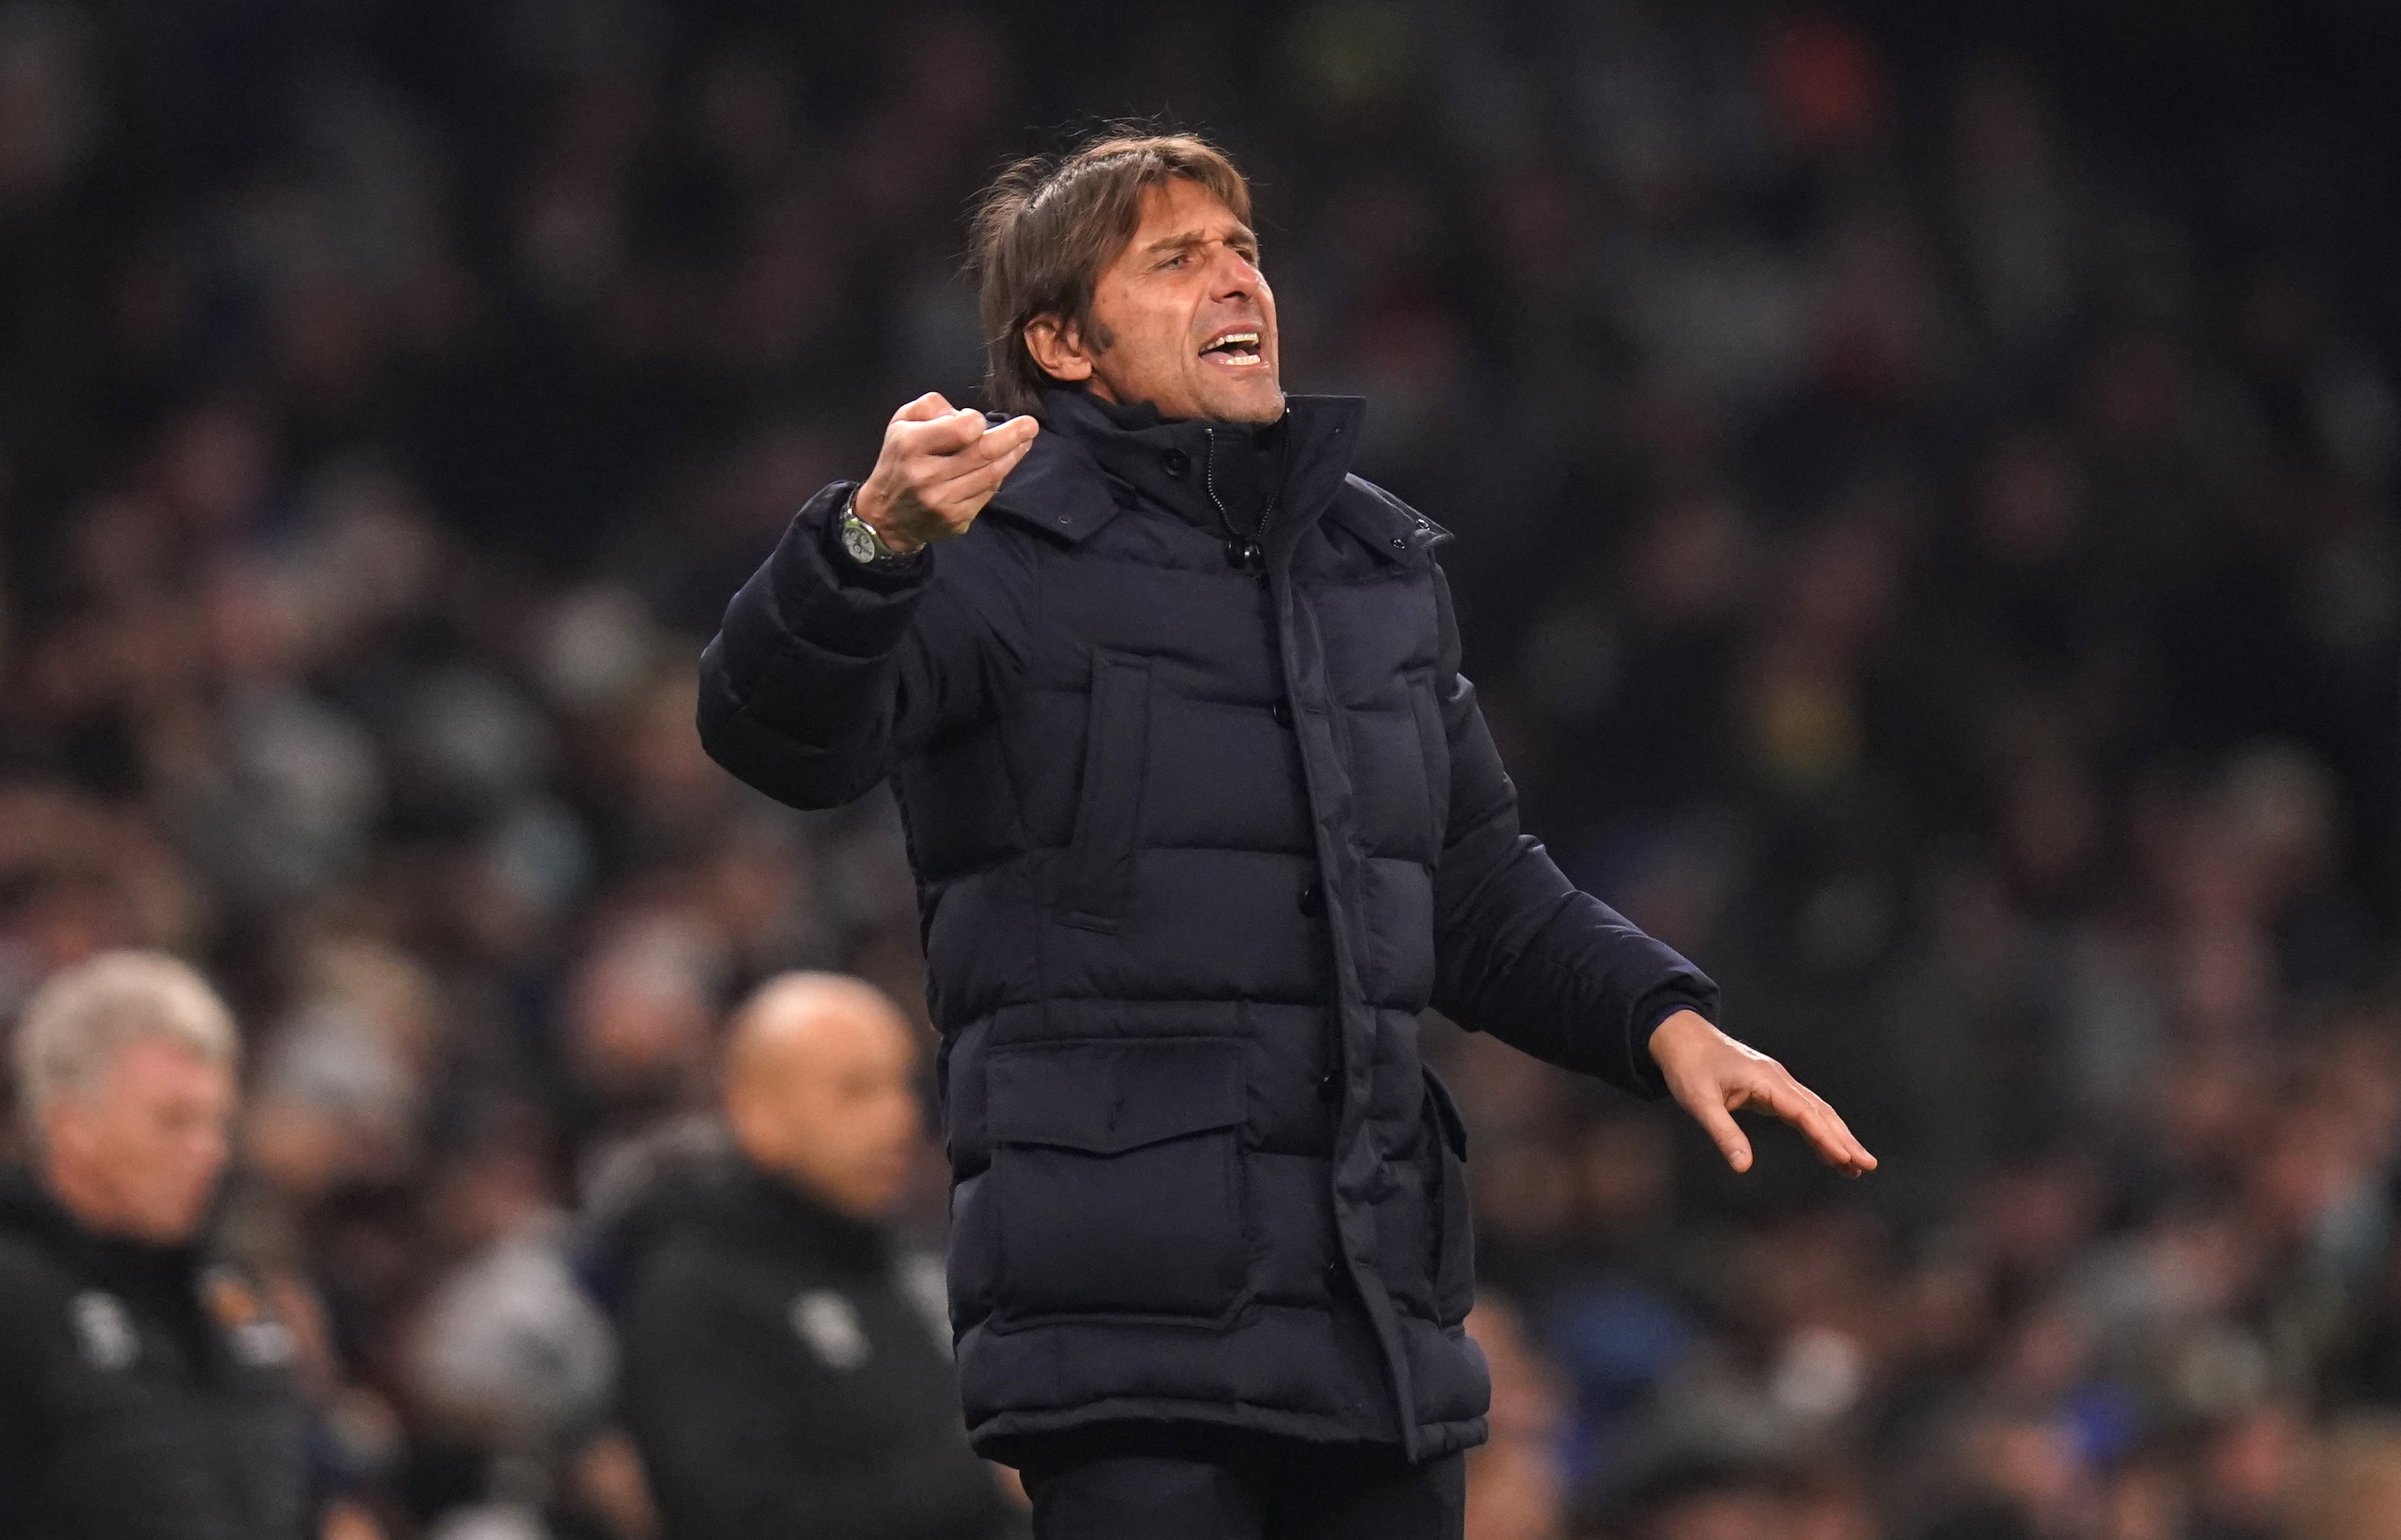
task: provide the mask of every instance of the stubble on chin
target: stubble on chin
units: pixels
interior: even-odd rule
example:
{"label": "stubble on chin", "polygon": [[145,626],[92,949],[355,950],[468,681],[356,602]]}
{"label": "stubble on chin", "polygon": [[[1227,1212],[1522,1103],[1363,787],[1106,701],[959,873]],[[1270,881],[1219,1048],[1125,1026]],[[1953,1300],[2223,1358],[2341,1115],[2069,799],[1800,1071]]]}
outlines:
{"label": "stubble on chin", "polygon": [[1263,427],[1280,420],[1286,409],[1286,395],[1278,386],[1269,393],[1262,394],[1245,390],[1232,395],[1232,399],[1217,403],[1219,409],[1211,414],[1216,420]]}

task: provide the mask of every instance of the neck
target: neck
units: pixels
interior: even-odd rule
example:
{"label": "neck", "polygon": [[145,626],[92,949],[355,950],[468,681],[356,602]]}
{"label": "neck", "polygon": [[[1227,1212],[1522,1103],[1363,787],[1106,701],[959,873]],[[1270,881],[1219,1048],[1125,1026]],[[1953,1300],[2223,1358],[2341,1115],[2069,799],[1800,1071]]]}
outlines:
{"label": "neck", "polygon": [[745,1163],[753,1174],[822,1215],[856,1225],[873,1226],[881,1216],[875,1213],[859,1214],[853,1206],[830,1194],[793,1163],[770,1160],[745,1151]]}
{"label": "neck", "polygon": [[1152,401],[1137,398],[1122,399],[1095,380],[1082,387],[1083,393],[1120,426],[1134,429],[1168,424],[1191,422],[1229,429],[1258,430],[1271,428],[1283,420],[1286,408],[1281,407],[1275,417],[1263,421],[1207,417],[1199,414],[1173,415]]}

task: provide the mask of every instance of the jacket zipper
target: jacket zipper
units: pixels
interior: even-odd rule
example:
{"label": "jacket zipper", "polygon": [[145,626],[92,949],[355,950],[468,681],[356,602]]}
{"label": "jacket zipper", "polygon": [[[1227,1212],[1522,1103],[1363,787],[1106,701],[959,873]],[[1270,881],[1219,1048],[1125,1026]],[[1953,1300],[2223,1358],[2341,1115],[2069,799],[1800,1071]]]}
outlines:
{"label": "jacket zipper", "polygon": [[1265,555],[1260,541],[1273,517],[1281,490],[1280,485],[1269,491],[1255,530],[1246,536],[1235,530],[1228,511],[1214,490],[1214,467],[1216,433],[1214,427],[1204,427],[1205,450],[1203,467],[1204,491],[1219,515],[1221,525],[1228,536],[1226,550],[1229,566],[1256,571],[1265,580]]}

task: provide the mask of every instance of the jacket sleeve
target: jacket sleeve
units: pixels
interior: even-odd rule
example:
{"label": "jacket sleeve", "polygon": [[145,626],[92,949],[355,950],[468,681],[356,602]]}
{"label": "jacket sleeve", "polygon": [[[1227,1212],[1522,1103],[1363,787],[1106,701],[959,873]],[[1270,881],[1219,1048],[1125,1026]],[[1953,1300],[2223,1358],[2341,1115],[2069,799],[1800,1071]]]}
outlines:
{"label": "jacket sleeve", "polygon": [[624,1339],[623,1410],[672,1533],[692,1540],[789,1540],[809,1535],[838,1535],[863,1540],[912,1540],[954,1533],[960,1520],[958,1490],[943,1480],[910,1480],[904,1467],[889,1460],[837,1470],[799,1446],[798,1408],[811,1397],[837,1405],[850,1388],[799,1366],[796,1355],[775,1349],[792,1334],[789,1321],[702,1259],[679,1259],[636,1287],[621,1323]]}
{"label": "jacket sleeve", "polygon": [[1030,568],[1016,543],[983,524],[892,573],[870,570],[835,552],[833,525],[854,487],[839,481],[812,498],[792,520],[773,553],[734,596],[701,661],[698,726],[704,747],[728,771],[765,794],[796,808],[822,810],[850,801],[875,786],[909,749],[989,711],[1022,659],[1027,631],[1017,607],[1030,591]]}
{"label": "jacket sleeve", "polygon": [[1444,852],[1435,877],[1436,1008],[1469,1029],[1484,1030],[1546,1062],[1597,1076],[1645,1098],[1662,1097],[1667,1087],[1646,1046],[1652,1029],[1675,1011],[1688,1008],[1715,1020],[1718,988],[1691,962],[1567,879],[1539,841],[1520,831],[1516,796],[1467,679],[1459,672],[1460,644],[1447,586],[1436,570],[1441,646],[1435,689],[1452,771]]}

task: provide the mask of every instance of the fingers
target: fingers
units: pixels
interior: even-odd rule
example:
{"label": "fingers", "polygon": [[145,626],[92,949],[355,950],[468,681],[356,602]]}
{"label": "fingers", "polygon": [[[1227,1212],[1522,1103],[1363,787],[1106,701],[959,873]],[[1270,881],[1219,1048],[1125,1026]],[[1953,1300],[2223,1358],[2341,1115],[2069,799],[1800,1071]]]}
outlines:
{"label": "fingers", "polygon": [[946,482],[931,496],[931,506],[963,511],[970,517],[994,495],[1024,457],[1031,443],[1022,443],[1000,458],[979,465]]}
{"label": "fingers", "polygon": [[954,415],[955,411],[939,392],[929,392],[901,406],[891,420],[897,422],[925,421]]}
{"label": "fingers", "polygon": [[930,472],[935,479],[947,479],[997,459],[1030,443],[1039,429],[1034,418],[1021,416],[999,425],[989,425],[981,413],[963,408],[955,413],[910,424],[896,423],[890,432],[906,455],[930,457],[944,462]]}
{"label": "fingers", "polygon": [[[933,456],[927,471],[930,482],[936,483],[974,474],[1003,459],[1013,465],[1032,444],[1037,426],[1031,417],[1021,417],[980,430],[979,435],[954,449]],[[947,431],[947,423],[936,425],[929,432]]]}
{"label": "fingers", "polygon": [[1738,1174],[1747,1172],[1752,1165],[1752,1152],[1749,1144],[1725,1105],[1719,1101],[1704,1101],[1693,1109],[1695,1118],[1718,1147],[1731,1168]]}
{"label": "fingers", "polygon": [[950,456],[976,443],[987,431],[983,415],[971,409],[962,409],[925,418],[904,421],[897,418],[887,431],[887,439],[911,455]]}
{"label": "fingers", "polygon": [[1856,1177],[1876,1168],[1878,1162],[1848,1128],[1845,1120],[1827,1102],[1795,1084],[1813,1105],[1814,1116],[1806,1130],[1814,1146],[1827,1164]]}
{"label": "fingers", "polygon": [[1754,1083],[1733,1093],[1748,1101],[1762,1105],[1800,1131],[1826,1165],[1855,1176],[1875,1168],[1877,1164],[1833,1109],[1777,1065]]}
{"label": "fingers", "polygon": [[1855,1176],[1875,1169],[1879,1163],[1848,1128],[1846,1124],[1833,1109],[1820,1100],[1818,1104],[1826,1129],[1826,1138],[1815,1141],[1823,1159]]}
{"label": "fingers", "polygon": [[1036,429],[1033,419],[1022,417],[989,429],[977,440],[952,453],[922,457],[917,463],[922,496],[931,504],[981,486],[987,495],[1022,460],[1030,448]]}
{"label": "fingers", "polygon": [[1013,466],[1029,450],[1036,436],[1036,425],[1031,417],[1020,417],[986,429],[980,439],[946,459],[956,463],[955,474],[962,476],[973,474],[993,464],[1004,461]]}
{"label": "fingers", "polygon": [[1038,433],[1039,426],[1034,417],[1021,415],[990,428],[983,433],[980,445],[988,457],[996,458],[1012,452],[1021,453],[1031,445]]}
{"label": "fingers", "polygon": [[1777,1061],[1729,1039],[1722,1039],[1727,1054],[1680,1066],[1670,1083],[1678,1099],[1703,1127],[1736,1173],[1748,1171],[1753,1164],[1753,1150],[1731,1113],[1748,1106],[1768,1111],[1795,1127],[1826,1165],[1856,1178],[1879,1165],[1831,1106],[1801,1083]]}
{"label": "fingers", "polygon": [[1671,1078],[1670,1088],[1675,1097],[1703,1128],[1736,1174],[1748,1171],[1753,1159],[1749,1143],[1730,1113],[1730,1108],[1741,1105],[1740,1099],[1730,1096],[1722,1082],[1713,1076],[1703,1075],[1690,1078]]}

